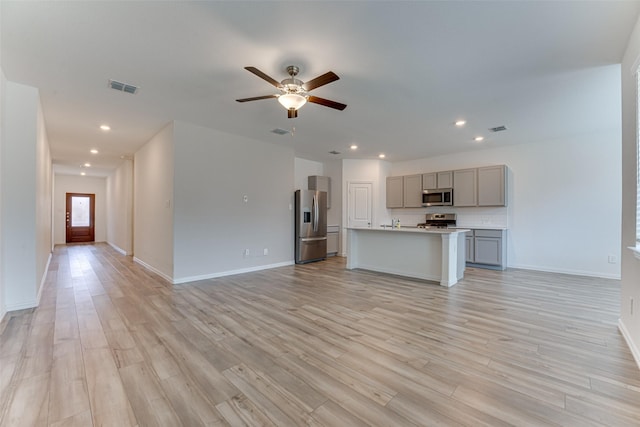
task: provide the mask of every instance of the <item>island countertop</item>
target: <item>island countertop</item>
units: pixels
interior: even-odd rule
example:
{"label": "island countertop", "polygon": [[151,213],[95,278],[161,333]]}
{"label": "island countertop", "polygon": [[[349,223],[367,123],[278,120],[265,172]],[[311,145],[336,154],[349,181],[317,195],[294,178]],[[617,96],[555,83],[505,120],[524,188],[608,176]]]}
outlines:
{"label": "island countertop", "polygon": [[420,228],[413,226],[402,226],[399,228],[393,228],[390,226],[381,226],[378,228],[365,228],[347,227],[347,230],[367,230],[371,231],[392,232],[400,232],[419,233],[442,234],[447,234],[464,233],[472,230],[468,228]]}
{"label": "island countertop", "polygon": [[427,229],[403,227],[397,228],[386,227],[380,228],[358,228],[348,227],[347,264],[347,269],[360,268],[380,272],[439,282],[441,286],[449,287],[455,284],[464,277],[465,261],[465,243],[466,233],[471,229],[431,228]]}

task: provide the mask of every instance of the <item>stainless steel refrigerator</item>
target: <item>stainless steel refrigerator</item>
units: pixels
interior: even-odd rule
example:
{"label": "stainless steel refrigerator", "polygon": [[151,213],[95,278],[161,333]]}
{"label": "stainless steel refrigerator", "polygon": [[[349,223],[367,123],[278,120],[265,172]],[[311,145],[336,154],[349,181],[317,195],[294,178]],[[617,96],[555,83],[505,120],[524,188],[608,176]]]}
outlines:
{"label": "stainless steel refrigerator", "polygon": [[296,190],[295,195],[295,263],[305,263],[325,259],[327,254],[327,192],[323,191]]}

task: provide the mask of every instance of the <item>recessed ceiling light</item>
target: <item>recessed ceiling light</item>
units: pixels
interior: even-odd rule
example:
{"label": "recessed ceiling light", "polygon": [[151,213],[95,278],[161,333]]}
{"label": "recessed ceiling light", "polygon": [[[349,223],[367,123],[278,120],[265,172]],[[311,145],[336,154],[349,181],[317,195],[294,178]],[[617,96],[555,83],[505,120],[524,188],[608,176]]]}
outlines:
{"label": "recessed ceiling light", "polygon": [[382,159],[386,157],[386,156],[384,153],[380,153],[378,157]]}
{"label": "recessed ceiling light", "polygon": [[85,176],[87,174],[85,172],[81,172],[81,176]]}
{"label": "recessed ceiling light", "polygon": [[466,122],[465,120],[459,120],[455,122],[455,125],[459,127],[463,126],[467,123]]}
{"label": "recessed ceiling light", "polygon": [[484,137],[480,136],[478,136],[474,138],[474,141],[479,142],[483,141],[484,139]]}
{"label": "recessed ceiling light", "polygon": [[91,164],[90,163],[86,163],[85,162],[84,167],[91,167]]}
{"label": "recessed ceiling light", "polygon": [[89,151],[93,154],[98,154],[98,150],[96,149],[92,149]]}
{"label": "recessed ceiling light", "polygon": [[110,126],[106,125],[102,125],[101,124],[100,129],[104,131],[109,131],[111,129]]}
{"label": "recessed ceiling light", "polygon": [[359,147],[355,144],[352,144],[350,147],[351,150],[355,150]]}

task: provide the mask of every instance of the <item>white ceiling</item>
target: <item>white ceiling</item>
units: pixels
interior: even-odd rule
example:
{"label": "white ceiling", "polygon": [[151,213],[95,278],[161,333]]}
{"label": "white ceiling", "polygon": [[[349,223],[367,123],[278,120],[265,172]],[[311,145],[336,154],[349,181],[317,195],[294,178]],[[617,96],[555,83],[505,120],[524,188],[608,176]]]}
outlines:
{"label": "white ceiling", "polygon": [[[620,124],[620,63],[628,38],[640,12],[640,1],[448,1],[228,2],[1,1],[1,65],[7,79],[39,88],[56,170],[63,173],[79,173],[82,163],[91,162],[90,174],[104,175],[118,165],[122,156],[131,155],[171,120],[180,120],[253,139],[294,147],[297,156],[320,161],[331,158],[375,158],[383,151],[390,162],[504,145],[546,141],[614,128]],[[253,65],[279,81],[286,77],[285,67],[291,64],[301,67],[300,80],[309,80],[330,70],[339,75],[341,80],[314,90],[312,94],[349,105],[343,112],[312,104],[302,107],[298,119],[286,119],[286,110],[273,99],[238,104],[235,99],[276,93],[272,86],[242,68]],[[107,88],[109,78],[140,86],[139,93],[131,96]],[[487,128],[506,124],[508,131],[491,135]],[[293,136],[269,133],[273,128],[293,129]],[[462,130],[452,124],[458,117],[468,121]],[[471,141],[479,133],[487,138],[481,145]],[[113,128],[108,134],[97,129],[104,122]],[[354,142],[361,147],[354,153],[347,148]],[[92,147],[101,151],[97,156],[88,153]]]}

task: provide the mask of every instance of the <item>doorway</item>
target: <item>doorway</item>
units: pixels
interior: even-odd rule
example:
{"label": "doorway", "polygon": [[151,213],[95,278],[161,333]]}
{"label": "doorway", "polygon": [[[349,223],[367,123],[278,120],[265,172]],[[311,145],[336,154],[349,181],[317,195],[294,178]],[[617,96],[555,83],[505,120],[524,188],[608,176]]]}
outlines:
{"label": "doorway", "polygon": [[95,238],[95,194],[73,193],[66,193],[66,243],[79,243],[94,242]]}
{"label": "doorway", "polygon": [[361,228],[371,228],[372,224],[372,190],[373,184],[370,182],[349,182],[348,185],[348,222],[347,220],[348,227]]}

